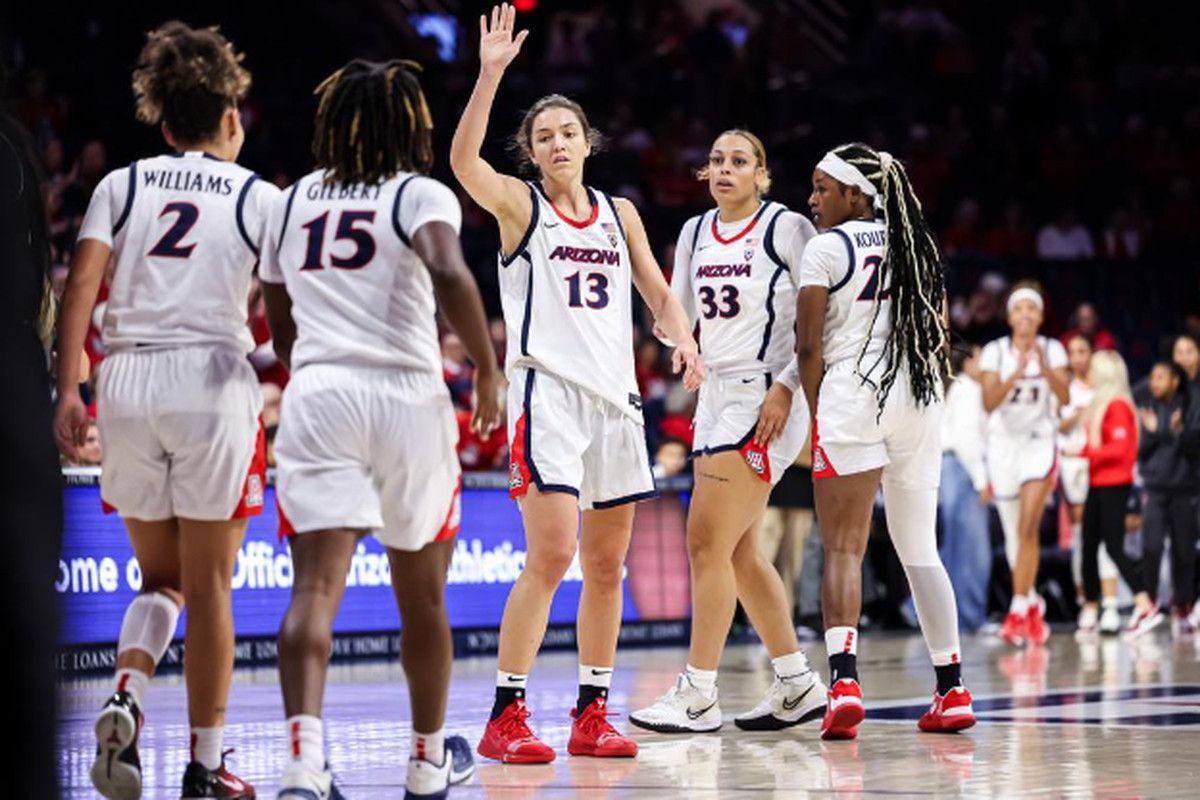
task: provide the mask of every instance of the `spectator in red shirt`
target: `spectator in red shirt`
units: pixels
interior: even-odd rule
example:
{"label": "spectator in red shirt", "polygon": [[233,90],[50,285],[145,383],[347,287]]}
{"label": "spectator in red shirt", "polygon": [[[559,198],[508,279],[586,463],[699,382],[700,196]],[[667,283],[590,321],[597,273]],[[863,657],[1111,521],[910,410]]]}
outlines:
{"label": "spectator in red shirt", "polygon": [[1101,590],[1098,566],[1098,548],[1101,541],[1134,595],[1135,611],[1125,630],[1129,638],[1141,637],[1163,622],[1164,617],[1149,593],[1157,584],[1157,566],[1149,568],[1144,559],[1132,560],[1124,552],[1125,514],[1131,490],[1138,449],[1138,425],[1124,361],[1116,351],[1101,351],[1093,355],[1089,376],[1095,396],[1082,417],[1088,436],[1087,442],[1080,454],[1089,461],[1089,490],[1084,509],[1082,536],[1082,564],[1085,604],[1095,609]]}
{"label": "spectator in red shirt", "polygon": [[1067,347],[1071,339],[1080,336],[1091,342],[1094,350],[1117,350],[1117,342],[1115,336],[1107,329],[1103,327],[1095,307],[1091,303],[1085,302],[1078,306],[1069,319],[1070,329],[1060,337],[1060,341]]}

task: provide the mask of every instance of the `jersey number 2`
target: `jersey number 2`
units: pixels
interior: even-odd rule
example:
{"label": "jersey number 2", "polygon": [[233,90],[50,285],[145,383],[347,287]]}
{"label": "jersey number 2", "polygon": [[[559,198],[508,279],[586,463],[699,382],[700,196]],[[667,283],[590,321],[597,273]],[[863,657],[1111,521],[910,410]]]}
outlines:
{"label": "jersey number 2", "polygon": [[586,306],[592,309],[603,309],[609,304],[608,285],[608,278],[602,273],[589,273],[586,277],[588,284],[588,296],[585,302],[583,297],[581,273],[577,272],[563,279],[568,283],[569,291],[569,307],[576,308]]}
{"label": "jersey number 2", "polygon": [[881,292],[878,288],[879,280],[879,269],[883,261],[881,256],[868,256],[864,261],[864,269],[871,269],[871,274],[858,298],[859,301],[875,301],[877,293],[879,301],[885,301],[891,299],[890,288],[884,288]]}
{"label": "jersey number 2", "polygon": [[[337,269],[354,270],[364,267],[372,260],[376,251],[376,242],[369,231],[356,227],[356,223],[372,224],[376,212],[372,210],[344,210],[338,218],[335,241],[349,240],[354,244],[354,252],[347,257],[330,256],[330,266]],[[322,261],[325,233],[330,212],[327,211],[301,226],[308,231],[308,236],[305,261],[301,267],[301,271],[313,271],[325,269]]]}
{"label": "jersey number 2", "polygon": [[195,243],[181,245],[182,241],[199,219],[199,210],[195,205],[189,202],[176,201],[167,203],[159,214],[160,219],[170,212],[177,216],[171,226],[150,250],[147,255],[154,256],[177,258],[188,258],[195,247]]}

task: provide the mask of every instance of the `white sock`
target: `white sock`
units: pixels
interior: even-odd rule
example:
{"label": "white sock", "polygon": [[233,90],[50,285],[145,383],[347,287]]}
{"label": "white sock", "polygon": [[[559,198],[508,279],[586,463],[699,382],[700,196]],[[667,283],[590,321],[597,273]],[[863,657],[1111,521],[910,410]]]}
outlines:
{"label": "white sock", "polygon": [[688,663],[684,672],[693,686],[706,696],[711,698],[716,693],[716,688],[717,670],[701,670]]}
{"label": "white sock", "polygon": [[410,759],[422,760],[437,765],[443,764],[445,759],[444,727],[433,733],[425,733],[413,732]]}
{"label": "white sock", "polygon": [[496,686],[499,688],[508,688],[525,690],[528,678],[528,674],[516,674],[502,670],[497,670]]}
{"label": "white sock", "polygon": [[776,677],[782,680],[794,679],[810,670],[805,653],[801,649],[792,653],[772,659],[772,663]]}
{"label": "white sock", "polygon": [[579,664],[579,684],[582,686],[590,686],[608,689],[611,687],[612,678],[614,669],[610,666],[606,667]]}
{"label": "white sock", "polygon": [[849,626],[832,626],[825,631],[825,640],[828,654],[845,653],[856,656],[858,638],[856,628]]}
{"label": "white sock", "polygon": [[210,770],[217,770],[221,765],[222,760],[221,751],[223,732],[223,726],[202,728],[196,727],[191,728],[191,740],[192,760],[200,762],[204,767]]}
{"label": "white sock", "polygon": [[324,769],[325,761],[323,746],[323,724],[321,718],[311,715],[301,714],[290,717],[286,720],[286,732],[291,759],[302,763],[313,770],[320,771]]}
{"label": "white sock", "polygon": [[149,682],[150,676],[140,670],[129,668],[122,668],[117,670],[114,679],[114,692],[125,691],[130,695],[134,703],[141,709],[143,708],[143,698]]}
{"label": "white sock", "polygon": [[1027,596],[1030,606],[1034,606],[1039,604],[1041,598],[1036,588],[1031,588],[1028,593]]}
{"label": "white sock", "polygon": [[1115,596],[1107,596],[1102,598],[1101,605],[1104,610],[1112,609],[1115,610],[1118,608],[1118,598]]}
{"label": "white sock", "polygon": [[1029,600],[1027,595],[1014,595],[1011,602],[1010,609],[1010,613],[1014,613],[1022,617],[1028,613],[1029,605]]}

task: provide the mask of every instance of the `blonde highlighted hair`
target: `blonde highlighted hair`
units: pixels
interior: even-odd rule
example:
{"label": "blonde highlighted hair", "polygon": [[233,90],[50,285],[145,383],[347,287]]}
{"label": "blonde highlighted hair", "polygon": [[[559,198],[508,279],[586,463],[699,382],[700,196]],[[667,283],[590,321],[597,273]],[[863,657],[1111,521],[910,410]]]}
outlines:
{"label": "blonde highlighted hair", "polygon": [[[766,176],[761,184],[756,184],[756,192],[759,197],[766,195],[770,190],[771,182],[771,174],[769,169],[764,145],[757,135],[745,129],[736,128],[723,131],[715,138],[719,139],[724,136],[740,136],[749,142],[757,163],[755,168],[762,168]],[[698,180],[707,181],[710,175],[709,165],[705,164],[695,171]]]}
{"label": "blonde highlighted hair", "polygon": [[[1135,407],[1129,382],[1126,364],[1117,352],[1109,350],[1101,350],[1093,354],[1089,373],[1094,393],[1092,401],[1084,410],[1083,421],[1087,428],[1089,441],[1096,446],[1101,442],[1101,430],[1104,416],[1112,403],[1119,400],[1126,402],[1131,408]],[[1133,436],[1139,434],[1136,425]]]}

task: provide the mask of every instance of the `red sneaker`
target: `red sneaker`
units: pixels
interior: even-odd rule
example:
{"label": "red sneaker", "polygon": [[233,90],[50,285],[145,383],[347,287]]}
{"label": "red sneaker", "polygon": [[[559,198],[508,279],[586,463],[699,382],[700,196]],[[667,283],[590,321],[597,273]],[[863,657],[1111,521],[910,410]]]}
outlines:
{"label": "red sneaker", "polygon": [[865,714],[861,689],[856,679],[844,678],[837,681],[829,690],[827,710],[821,726],[821,738],[828,740],[853,739],[857,736],[857,726],[865,719]]}
{"label": "red sneaker", "polygon": [[570,755],[604,757],[631,758],[637,755],[638,745],[633,739],[623,736],[607,721],[606,698],[599,697],[586,707],[582,714],[577,714],[576,709],[572,709],[570,715],[573,720],[570,737],[567,748]]}
{"label": "red sneaker", "polygon": [[1020,615],[1014,612],[1010,611],[1006,616],[1003,624],[998,633],[999,638],[1007,643],[1018,647],[1024,645],[1028,634],[1027,627],[1028,615]]}
{"label": "red sneaker", "polygon": [[930,709],[923,714],[918,723],[918,730],[935,733],[960,731],[973,726],[976,722],[971,703],[973,698],[965,687],[960,686],[950,690],[946,695],[940,695],[935,691]]}
{"label": "red sneaker", "polygon": [[1045,644],[1049,636],[1049,629],[1045,622],[1043,606],[1041,602],[1030,606],[1026,619],[1026,629],[1028,641],[1032,644],[1037,645]]}
{"label": "red sneaker", "polygon": [[519,699],[511,703],[498,718],[489,721],[477,749],[478,754],[484,757],[511,764],[531,764],[548,763],[555,760],[555,751],[536,737],[525,722],[530,715],[523,699]]}

